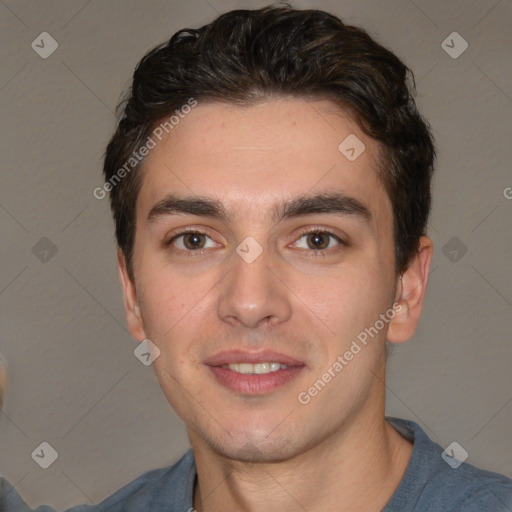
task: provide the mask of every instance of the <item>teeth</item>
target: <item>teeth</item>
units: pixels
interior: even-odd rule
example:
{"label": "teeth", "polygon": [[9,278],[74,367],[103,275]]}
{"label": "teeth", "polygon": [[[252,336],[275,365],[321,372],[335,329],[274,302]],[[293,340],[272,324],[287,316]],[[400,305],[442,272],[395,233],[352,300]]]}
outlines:
{"label": "teeth", "polygon": [[274,372],[280,369],[284,369],[288,368],[285,364],[281,364],[277,362],[265,362],[263,363],[252,364],[248,363],[238,363],[226,365],[223,365],[223,367],[228,368],[233,371],[244,374],[265,374],[269,373]]}

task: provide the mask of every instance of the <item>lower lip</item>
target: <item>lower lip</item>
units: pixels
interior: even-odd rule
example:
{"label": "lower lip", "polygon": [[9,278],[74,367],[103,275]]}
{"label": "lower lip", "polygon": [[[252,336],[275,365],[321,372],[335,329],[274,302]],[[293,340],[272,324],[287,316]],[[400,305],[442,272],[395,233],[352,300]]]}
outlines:
{"label": "lower lip", "polygon": [[213,366],[208,366],[219,383],[228,388],[234,391],[246,394],[257,395],[261,395],[272,391],[284,385],[294,378],[305,366],[290,367],[265,374],[244,374],[232,371],[228,368]]}

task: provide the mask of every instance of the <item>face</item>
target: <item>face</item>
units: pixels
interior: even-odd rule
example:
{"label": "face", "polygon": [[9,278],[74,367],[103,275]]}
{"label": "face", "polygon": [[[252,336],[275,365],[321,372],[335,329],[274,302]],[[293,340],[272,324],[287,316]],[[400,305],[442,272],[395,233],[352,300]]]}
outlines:
{"label": "face", "polygon": [[[161,351],[153,366],[166,398],[186,424],[193,443],[203,443],[223,456],[243,460],[254,454],[254,446],[263,460],[282,460],[309,449],[339,432],[349,419],[362,418],[383,401],[382,381],[374,377],[382,372],[384,344],[398,284],[394,271],[393,219],[391,205],[377,173],[378,143],[363,134],[354,121],[330,102],[281,99],[246,108],[216,104],[199,104],[150,152],[144,164],[142,185],[137,203],[136,232],[133,257],[135,282],[130,282],[121,256],[121,269],[129,326],[135,339],[149,338]],[[354,134],[364,145],[364,151],[354,160],[362,145],[340,151],[339,144]],[[378,332],[362,343],[362,332],[372,327]]]}

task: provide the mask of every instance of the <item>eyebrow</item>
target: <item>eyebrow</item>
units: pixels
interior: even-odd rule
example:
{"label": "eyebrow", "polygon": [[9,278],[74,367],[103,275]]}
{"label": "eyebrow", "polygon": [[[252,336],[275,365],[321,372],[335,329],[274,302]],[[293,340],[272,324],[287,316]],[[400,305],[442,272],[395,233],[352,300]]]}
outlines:
{"label": "eyebrow", "polygon": [[[275,206],[272,215],[272,219],[276,224],[286,219],[314,214],[333,214],[347,216],[352,216],[359,220],[369,223],[373,220],[370,209],[357,199],[342,193],[321,193],[312,195],[305,195],[285,201]],[[207,217],[219,220],[225,223],[229,223],[229,215],[222,203],[209,197],[197,196],[186,197],[169,194],[155,204],[151,209],[146,222],[151,223],[162,217],[181,214],[187,214]]]}

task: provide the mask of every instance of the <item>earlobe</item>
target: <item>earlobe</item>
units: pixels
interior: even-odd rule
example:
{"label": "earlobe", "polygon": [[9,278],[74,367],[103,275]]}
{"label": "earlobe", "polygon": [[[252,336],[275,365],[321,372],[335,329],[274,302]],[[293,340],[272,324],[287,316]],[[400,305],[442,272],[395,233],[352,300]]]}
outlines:
{"label": "earlobe", "polygon": [[413,335],[417,327],[420,317],[427,286],[430,266],[433,252],[433,242],[428,236],[422,236],[419,242],[418,251],[411,261],[407,269],[403,272],[397,285],[397,292],[395,302],[395,316],[390,323],[387,335],[387,340],[394,343],[400,343],[409,340]]}
{"label": "earlobe", "polygon": [[127,269],[126,260],[122,250],[118,248],[117,254],[119,275],[123,292],[125,312],[128,328],[132,337],[139,341],[146,339],[146,334],[144,328],[140,309],[137,296],[137,292],[134,281],[130,277]]}

